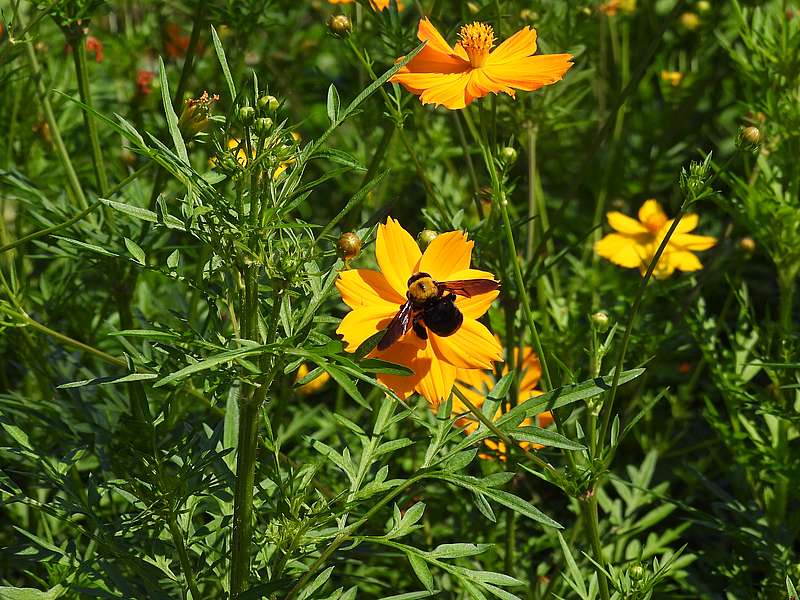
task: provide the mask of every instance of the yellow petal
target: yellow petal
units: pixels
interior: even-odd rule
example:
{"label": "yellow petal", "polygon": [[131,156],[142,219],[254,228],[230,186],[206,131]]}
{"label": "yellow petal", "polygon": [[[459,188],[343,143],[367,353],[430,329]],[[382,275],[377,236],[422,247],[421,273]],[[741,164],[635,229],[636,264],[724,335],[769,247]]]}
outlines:
{"label": "yellow petal", "polygon": [[451,110],[460,109],[466,106],[471,102],[473,98],[467,95],[466,90],[470,75],[470,70],[461,73],[437,75],[438,79],[438,83],[426,88],[420,96],[420,100],[424,104],[442,105]]}
{"label": "yellow petal", "polygon": [[[699,218],[697,214],[693,213],[687,213],[680,221],[674,233],[674,235],[691,232],[698,226]],[[669,229],[674,221],[674,219],[670,219],[662,228],[666,231]]]}
{"label": "yellow petal", "polygon": [[676,269],[687,272],[696,271],[702,269],[702,265],[698,258],[695,255],[688,251],[672,251],[664,254],[675,270]]}
{"label": "yellow petal", "polygon": [[345,303],[353,309],[365,306],[390,303],[397,310],[398,306],[403,304],[406,300],[405,296],[398,293],[388,282],[383,274],[377,271],[362,269],[353,269],[341,272],[336,282],[337,287]]}
{"label": "yellow petal", "polygon": [[437,358],[433,352],[429,343],[422,352],[423,360],[428,362],[429,368],[422,375],[416,387],[416,391],[423,395],[431,406],[438,408],[439,404],[444,401],[450,396],[455,379],[456,368],[449,364]]}
{"label": "yellow petal", "polygon": [[[521,399],[527,394],[529,398],[532,395],[537,395],[542,392],[534,389],[538,385],[541,375],[541,367],[539,359],[536,353],[529,347],[524,348],[521,366],[521,374],[519,386],[519,390]],[[534,391],[539,393],[533,394]]]}
{"label": "yellow petal", "polygon": [[388,217],[385,225],[379,224],[376,245],[376,258],[382,272],[391,287],[404,298],[407,291],[407,283],[409,278],[417,269],[421,257],[421,253],[416,243],[409,233],[401,227],[399,223],[390,217]]}
{"label": "yellow petal", "polygon": [[526,57],[535,54],[537,46],[536,45],[537,34],[536,30],[529,27],[525,27],[502,43],[493,51],[492,51],[487,59],[487,64],[494,65],[503,63]]}
{"label": "yellow petal", "polygon": [[649,234],[649,230],[638,221],[619,212],[614,211],[607,214],[607,219],[610,226],[618,232],[629,234]]}
{"label": "yellow petal", "polygon": [[468,241],[465,235],[460,231],[453,231],[439,235],[432,241],[423,254],[419,266],[419,270],[430,274],[435,280],[442,281],[457,279],[453,274],[470,268],[471,254],[474,242]]}
{"label": "yellow petal", "polygon": [[690,234],[674,234],[670,241],[671,245],[679,246],[683,249],[687,250],[700,251],[706,250],[716,245],[717,241],[716,238],[709,236],[702,236]]}
{"label": "yellow petal", "polygon": [[643,203],[638,212],[638,218],[643,223],[658,223],[659,227],[666,223],[667,217],[658,201],[654,199],[648,199]]}
{"label": "yellow petal", "polygon": [[376,378],[402,398],[406,398],[414,391],[422,377],[430,368],[430,360],[420,356],[420,348],[413,340],[397,342],[384,351],[371,353],[371,355],[392,363],[405,366],[412,370],[413,374],[408,376],[384,374],[379,374]]}
{"label": "yellow petal", "polygon": [[446,337],[441,337],[429,332],[431,345],[435,353],[440,359],[460,368],[470,369],[481,368],[492,368],[493,362],[502,360],[502,348],[495,338],[484,325],[472,319],[465,318],[463,323],[453,335]]}
{"label": "yellow petal", "polygon": [[629,268],[641,267],[643,261],[642,257],[646,255],[646,248],[630,235],[612,233],[607,235],[596,243],[594,248],[598,255],[618,265]]}
{"label": "yellow petal", "polygon": [[378,332],[384,330],[398,310],[398,307],[387,303],[370,305],[355,309],[348,313],[343,319],[337,329],[337,334],[341,335],[346,343],[346,351],[353,352],[367,339]]}

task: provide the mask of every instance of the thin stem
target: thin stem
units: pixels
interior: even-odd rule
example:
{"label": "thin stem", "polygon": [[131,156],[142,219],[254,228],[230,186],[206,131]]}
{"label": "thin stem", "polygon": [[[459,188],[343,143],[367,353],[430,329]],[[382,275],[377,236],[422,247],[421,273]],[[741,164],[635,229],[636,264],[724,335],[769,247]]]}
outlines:
{"label": "thin stem", "polygon": [[189,591],[193,600],[200,600],[201,597],[196,583],[193,569],[189,559],[184,540],[183,535],[178,526],[176,519],[174,515],[170,515],[168,519],[168,523],[171,535],[177,551],[180,564]]}
{"label": "thin stem", "polygon": [[71,161],[70,157],[60,133],[43,79],[43,74],[32,43],[26,43],[25,47],[39,99],[52,135],[54,147],[67,176],[68,189],[73,200],[79,208],[86,209],[89,205]]}
{"label": "thin stem", "polygon": [[[82,102],[89,108],[93,108],[86,56],[85,36],[75,36],[68,40],[73,46],[73,53],[79,93]],[[99,191],[101,196],[105,198],[109,186],[96,123],[89,111],[83,111],[84,120],[90,139],[93,163]]]}
{"label": "thin stem", "polygon": [[597,568],[597,573],[600,591],[601,600],[610,600],[608,584],[606,575],[600,570],[606,568],[606,562],[604,556],[600,539],[598,520],[597,503],[597,496],[593,489],[587,492],[587,498],[579,500],[580,507],[585,531],[589,542],[591,546],[594,557],[600,568]]}

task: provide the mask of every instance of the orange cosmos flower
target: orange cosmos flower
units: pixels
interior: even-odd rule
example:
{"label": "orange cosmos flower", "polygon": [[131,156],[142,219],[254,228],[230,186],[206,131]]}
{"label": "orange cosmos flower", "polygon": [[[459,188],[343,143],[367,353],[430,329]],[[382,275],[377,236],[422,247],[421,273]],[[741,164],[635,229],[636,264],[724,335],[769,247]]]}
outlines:
{"label": "orange cosmos flower", "polygon": [[[608,212],[607,217],[609,224],[616,232],[607,235],[595,244],[597,254],[618,265],[629,268],[639,268],[643,276],[673,221],[668,219],[661,206],[656,200],[651,199],[644,202],[638,213],[638,221],[618,212]],[[654,278],[662,279],[668,277],[677,269],[683,271],[694,271],[702,269],[702,264],[692,252],[706,250],[716,245],[716,238],[689,234],[698,226],[699,216],[690,212],[683,217],[669,241],[653,273]]]}
{"label": "orange cosmos flower", "polygon": [[[390,6],[390,0],[370,0],[370,4],[373,10],[383,11]],[[332,4],[351,4],[356,0],[327,0]],[[405,7],[405,3],[401,0],[397,0],[397,6],[399,11],[403,11]]]}
{"label": "orange cosmos flower", "polygon": [[[459,369],[457,373],[455,386],[474,405],[479,408],[483,405],[487,395],[497,383],[492,371]],[[531,347],[524,347],[520,365],[519,403],[544,393],[537,388],[541,374],[541,367],[538,357]],[[464,428],[465,433],[470,434],[476,430],[480,424],[468,407],[455,395],[452,402],[452,416],[462,416],[454,424]],[[520,427],[535,425],[539,427],[547,427],[553,420],[551,412],[546,411],[536,416],[536,420],[527,417],[520,423]],[[484,444],[496,453],[502,460],[506,460],[508,449],[503,441],[488,438]],[[539,449],[545,446],[529,442],[520,442],[520,447]],[[502,403],[492,420],[497,420],[504,412]],[[515,364],[519,361],[519,350],[514,350]],[[509,367],[505,366],[501,375],[508,374]],[[480,458],[493,458],[493,455],[481,454]]]}
{"label": "orange cosmos flower", "polygon": [[[407,299],[409,277],[418,272],[428,273],[435,281],[471,279],[495,279],[491,273],[470,268],[472,244],[461,231],[444,232],[433,240],[423,254],[412,236],[389,216],[385,225],[379,225],[376,244],[376,258],[380,271],[361,269],[342,271],[336,283],[344,302],[353,310],[345,316],[336,332],[344,338],[347,351],[353,352],[367,339],[385,329]],[[450,395],[457,369],[486,369],[502,358],[502,348],[486,327],[477,321],[489,308],[499,292],[493,291],[468,298],[459,295],[454,303],[464,316],[462,325],[451,336],[441,337],[427,329],[427,339],[423,340],[411,328],[386,350],[372,350],[370,356],[408,367],[414,374],[407,376],[380,374],[377,379],[403,398],[415,391],[422,394],[434,408]]]}
{"label": "orange cosmos flower", "polygon": [[450,109],[459,109],[488,94],[502,92],[514,97],[516,90],[532,91],[561,80],[566,71],[572,66],[570,54],[535,55],[537,32],[527,26],[491,51],[495,43],[493,29],[488,25],[476,22],[462,27],[459,34],[459,42],[452,48],[426,17],[419,22],[418,39],[428,43],[411,61],[392,77],[391,81],[402,84],[411,93],[419,95],[423,104],[443,105]]}

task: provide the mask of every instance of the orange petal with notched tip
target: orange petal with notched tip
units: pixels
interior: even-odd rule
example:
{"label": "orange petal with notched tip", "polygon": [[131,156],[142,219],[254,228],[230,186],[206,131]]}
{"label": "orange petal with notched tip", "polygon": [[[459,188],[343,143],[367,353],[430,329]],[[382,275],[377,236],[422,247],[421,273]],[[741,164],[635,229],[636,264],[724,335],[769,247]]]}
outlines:
{"label": "orange petal with notched tip", "polygon": [[404,299],[408,288],[407,283],[410,276],[416,271],[421,255],[418,245],[408,232],[396,221],[388,216],[386,224],[379,224],[376,245],[376,258],[381,271],[392,288]]}
{"label": "orange petal with notched tip", "polygon": [[488,65],[495,65],[513,61],[533,55],[536,51],[536,44],[537,34],[536,30],[529,27],[526,27],[507,39],[489,54],[486,63]]}
{"label": "orange petal with notched tip", "polygon": [[436,75],[436,82],[428,87],[424,88],[419,98],[423,104],[429,104],[442,105],[449,109],[460,109],[470,104],[473,98],[466,93],[466,89],[470,76],[470,72],[466,71],[462,73]]}
{"label": "orange petal with notched tip", "polygon": [[482,70],[488,79],[500,90],[504,86],[526,91],[534,91],[545,85],[554,83],[562,79],[564,75],[574,64],[570,62],[573,57],[568,54],[550,54],[544,55],[532,56],[517,60],[496,65],[485,65]]}

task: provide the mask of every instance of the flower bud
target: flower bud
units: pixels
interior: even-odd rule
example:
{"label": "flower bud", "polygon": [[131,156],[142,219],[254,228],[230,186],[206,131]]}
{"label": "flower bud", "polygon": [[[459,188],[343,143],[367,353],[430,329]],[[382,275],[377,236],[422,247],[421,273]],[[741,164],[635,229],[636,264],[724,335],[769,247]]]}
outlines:
{"label": "flower bud", "polygon": [[756,249],[756,244],[752,237],[747,236],[740,239],[739,244],[739,249],[744,252],[748,254],[753,254]]}
{"label": "flower bud", "polygon": [[238,109],[236,114],[237,118],[242,125],[247,126],[251,125],[254,122],[256,114],[254,108],[249,106],[243,106]]}
{"label": "flower bud", "polygon": [[354,233],[350,232],[346,232],[341,235],[337,242],[337,255],[347,263],[352,259],[357,257],[360,252],[362,245],[361,239]]}
{"label": "flower bud", "polygon": [[757,150],[761,142],[761,133],[759,129],[753,126],[749,126],[741,129],[737,137],[736,145],[739,150],[748,152],[753,152]]}
{"label": "flower bud", "polygon": [[591,321],[593,326],[598,333],[604,333],[609,329],[610,319],[608,315],[605,311],[598,311],[591,315]]}
{"label": "flower bud", "polygon": [[699,0],[696,5],[697,11],[702,14],[707,13],[711,10],[711,3],[706,0]]}
{"label": "flower bud", "polygon": [[273,126],[273,120],[268,117],[261,117],[255,120],[254,129],[257,135],[261,137],[266,137],[269,133]]}
{"label": "flower bud", "polygon": [[207,129],[210,123],[211,105],[219,100],[219,96],[215,94],[211,97],[205,90],[199,99],[195,99],[191,98],[186,100],[185,104],[178,123],[178,127],[184,139],[188,140]]}
{"label": "flower bud", "polygon": [[424,251],[437,236],[438,236],[437,232],[428,229],[424,229],[419,233],[417,237],[417,241],[421,249]]}
{"label": "flower bud", "polygon": [[476,2],[471,2],[471,1],[466,3],[469,11],[471,15],[476,15],[480,12],[481,8]]}
{"label": "flower bud", "polygon": [[349,36],[352,30],[352,24],[349,18],[344,15],[336,15],[330,17],[327,22],[328,30],[335,36],[341,38],[345,38]]}
{"label": "flower bud", "polygon": [[510,146],[506,146],[508,147],[503,147],[500,151],[500,159],[503,165],[507,168],[511,166],[516,162],[518,155],[516,149]]}
{"label": "flower bud", "polygon": [[681,15],[679,19],[682,26],[688,30],[693,31],[699,28],[701,24],[701,20],[697,14],[692,12],[686,12]]}
{"label": "flower bud", "polygon": [[526,22],[533,23],[539,19],[539,14],[532,10],[527,8],[525,8],[520,11],[520,16],[519,14],[521,20]]}
{"label": "flower bud", "polygon": [[631,566],[629,570],[629,574],[632,580],[638,581],[644,578],[645,574],[645,568],[640,564],[638,563]]}
{"label": "flower bud", "polygon": [[280,104],[277,98],[271,95],[266,95],[258,98],[257,104],[259,111],[268,113],[275,112],[278,108]]}

